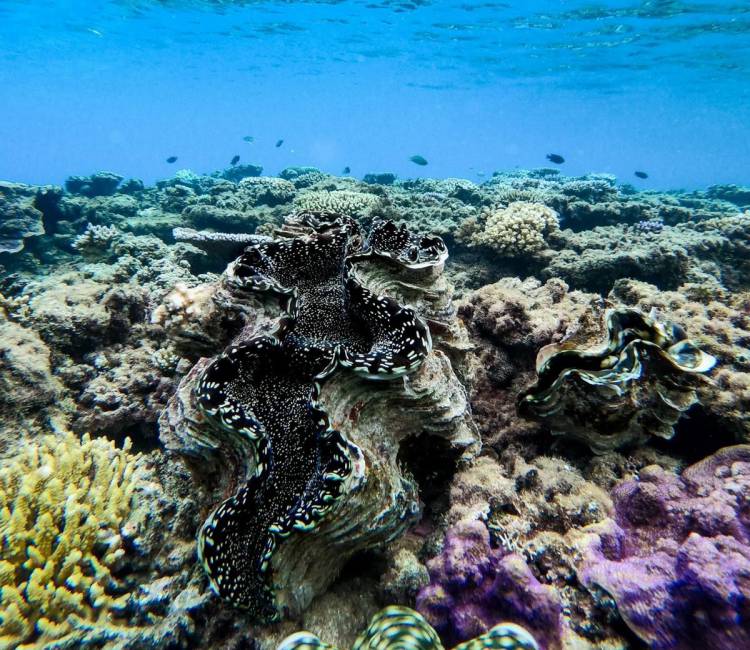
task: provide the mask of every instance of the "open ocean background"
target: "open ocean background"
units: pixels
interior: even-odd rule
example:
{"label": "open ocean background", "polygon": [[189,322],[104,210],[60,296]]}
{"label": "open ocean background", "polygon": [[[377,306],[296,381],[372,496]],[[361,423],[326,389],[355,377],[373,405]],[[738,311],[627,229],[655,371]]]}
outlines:
{"label": "open ocean background", "polygon": [[[31,183],[61,183],[66,176],[106,169],[149,182],[172,175],[179,167],[204,172],[226,167],[234,154],[272,174],[289,165],[313,165],[337,175],[350,166],[353,177],[376,171],[393,171],[401,176],[464,177],[479,181],[496,170],[545,166],[547,152],[565,155],[564,173],[609,172],[642,188],[688,188],[749,180],[750,165],[750,2],[724,1],[683,2],[663,0],[573,1],[321,1],[237,2],[0,0],[0,178]],[[421,168],[408,160],[417,153],[430,163]],[[648,180],[635,179],[634,170],[647,171]],[[164,161],[170,155],[179,157],[173,166]]]}

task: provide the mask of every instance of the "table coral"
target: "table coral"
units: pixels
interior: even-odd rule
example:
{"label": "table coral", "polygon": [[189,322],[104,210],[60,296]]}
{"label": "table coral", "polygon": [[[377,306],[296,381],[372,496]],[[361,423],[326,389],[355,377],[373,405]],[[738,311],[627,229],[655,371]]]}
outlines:
{"label": "table coral", "polygon": [[483,229],[472,238],[473,245],[486,245],[499,254],[512,257],[522,257],[535,255],[547,248],[546,237],[558,229],[558,218],[554,210],[542,204],[518,201],[510,203],[507,207],[492,211],[487,215]]}
{"label": "table coral", "polygon": [[131,512],[136,479],[134,459],[127,447],[116,449],[113,443],[84,437],[82,441],[67,433],[59,436],[48,436],[23,449],[0,470],[0,532],[0,578],[2,601],[0,608],[0,646],[19,648],[27,647],[68,646],[80,638],[80,629],[96,626],[116,626],[118,616],[126,609],[130,594],[123,591],[115,574],[125,551],[119,530]]}
{"label": "table coral", "polygon": [[[444,650],[435,631],[420,614],[407,608],[392,606],[383,610],[374,616],[368,627],[358,638],[352,646],[352,650],[365,650],[369,648],[377,648],[381,650],[398,650],[402,648],[409,648],[415,650]],[[508,623],[500,623],[481,636],[455,646],[454,650],[481,650],[494,648],[508,650],[538,650],[539,647],[533,637],[522,627]],[[307,632],[301,632],[288,637],[279,645],[278,650],[312,650],[316,648],[334,650],[336,648],[323,642],[317,637]]]}
{"label": "table coral", "polygon": [[295,201],[296,208],[302,211],[342,214],[360,217],[370,216],[372,212],[380,206],[382,200],[374,194],[344,190],[326,191],[315,190],[300,194]]}
{"label": "table coral", "polygon": [[600,587],[613,597],[625,622],[648,646],[657,650],[688,650],[697,647],[731,649],[750,647],[750,608],[747,601],[750,590],[750,522],[747,505],[750,500],[750,445],[726,448],[690,467],[678,477],[655,466],[642,469],[638,479],[621,482],[612,492],[615,509],[614,518],[592,527],[590,536],[583,545],[583,560],[579,573],[580,580],[595,592]]}

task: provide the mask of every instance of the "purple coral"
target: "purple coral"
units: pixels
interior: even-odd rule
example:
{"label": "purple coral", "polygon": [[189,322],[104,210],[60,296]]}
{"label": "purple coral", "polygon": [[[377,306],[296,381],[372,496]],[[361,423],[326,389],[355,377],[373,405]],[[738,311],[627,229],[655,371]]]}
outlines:
{"label": "purple coral", "polygon": [[421,590],[417,598],[417,609],[435,627],[447,648],[477,636],[504,620],[525,626],[535,637],[543,650],[553,650],[561,647],[562,622],[560,601],[552,588],[539,583],[521,556],[501,549],[491,549],[488,529],[480,521],[460,524],[448,531],[442,553],[429,562],[430,585]]}
{"label": "purple coral", "polygon": [[585,549],[579,578],[588,587],[601,587],[613,597],[624,620],[639,637],[655,650],[686,650],[699,647],[720,650],[750,648],[750,445],[728,447],[686,469],[680,478],[655,466],[643,470],[639,479],[623,482],[614,488],[615,519],[604,522]]}

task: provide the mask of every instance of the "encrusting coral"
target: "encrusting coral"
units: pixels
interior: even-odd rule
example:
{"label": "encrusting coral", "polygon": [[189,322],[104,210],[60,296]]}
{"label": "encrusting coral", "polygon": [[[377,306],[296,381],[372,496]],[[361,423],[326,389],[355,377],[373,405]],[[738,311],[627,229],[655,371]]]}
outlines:
{"label": "encrusting coral", "polygon": [[111,442],[85,437],[80,441],[70,433],[41,438],[37,443],[25,447],[0,469],[0,595],[0,648],[67,648],[81,639],[90,628],[118,626],[117,618],[126,609],[130,596],[114,575],[125,552],[120,530],[131,512],[136,479],[136,465],[127,445],[118,450]]}
{"label": "encrusting coral", "polygon": [[491,549],[489,532],[481,521],[462,523],[448,531],[443,552],[428,562],[431,583],[418,594],[417,608],[437,630],[443,640],[450,645],[470,639],[489,629],[499,620],[507,620],[529,627],[543,643],[545,650],[561,649],[562,625],[562,610],[559,596],[552,587],[541,584],[531,572],[523,557],[504,548]]}
{"label": "encrusting coral", "polygon": [[[443,650],[443,646],[435,631],[419,613],[404,607],[391,606],[379,612],[374,616],[366,630],[360,635],[352,646],[352,650],[365,650],[369,649],[388,650],[400,650],[406,648],[413,650]],[[534,638],[523,628],[511,623],[499,623],[487,632],[468,641],[455,646],[452,650],[540,650]],[[336,650],[334,646],[324,643],[316,636],[307,632],[299,632],[285,639],[276,650],[311,650],[318,649]]]}
{"label": "encrusting coral", "polygon": [[731,650],[750,647],[750,603],[747,598],[750,591],[750,445],[739,445],[726,448],[685,469],[680,477],[655,466],[642,469],[637,480],[627,480],[617,485],[612,493],[615,509],[613,518],[591,526],[587,538],[580,543],[583,561],[579,570],[579,580],[594,592],[602,588],[613,598],[625,622],[648,647],[658,650],[689,650],[700,647]]}

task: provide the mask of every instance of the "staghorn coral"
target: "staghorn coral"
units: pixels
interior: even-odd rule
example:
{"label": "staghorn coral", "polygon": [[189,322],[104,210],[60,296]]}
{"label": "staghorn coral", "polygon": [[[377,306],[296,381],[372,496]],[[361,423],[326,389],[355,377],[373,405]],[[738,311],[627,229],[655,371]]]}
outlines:
{"label": "staghorn coral", "polygon": [[472,245],[483,245],[502,255],[510,257],[521,257],[534,256],[547,248],[546,237],[558,230],[558,221],[556,212],[543,204],[520,202],[513,202],[504,208],[489,212],[486,216],[486,221],[482,230],[474,235],[471,241]]}
{"label": "staghorn coral", "polygon": [[81,442],[68,432],[57,436],[45,436],[33,445],[22,448],[14,458],[0,469],[0,531],[0,580],[2,597],[0,607],[0,646],[5,647],[68,647],[83,640],[90,629],[116,627],[127,607],[130,595],[115,575],[125,551],[120,531],[131,512],[136,479],[134,458],[129,452],[129,443],[117,450],[113,443],[84,437]]}
{"label": "staghorn coral", "polygon": [[579,572],[579,579],[598,597],[602,588],[613,598],[624,621],[648,646],[657,650],[687,650],[698,647],[729,649],[750,647],[748,596],[750,592],[750,523],[747,506],[750,495],[750,446],[741,445],[727,448],[685,469],[680,477],[653,466],[642,469],[638,479],[625,481],[616,486],[612,493],[615,509],[613,518],[591,527],[589,536],[580,543],[583,556]]}
{"label": "staghorn coral", "polygon": [[[377,648],[381,650],[398,650],[402,648],[409,648],[415,650],[444,650],[435,631],[420,614],[407,608],[392,606],[379,612],[374,616],[366,630],[360,635],[352,646],[352,650],[365,650],[369,648]],[[507,623],[501,623],[474,639],[456,646],[453,650],[481,650],[494,648],[508,650],[538,650],[538,645],[532,636],[522,627]],[[285,639],[276,650],[312,650],[316,648],[334,650],[335,647],[325,643],[309,632],[299,632]]]}
{"label": "staghorn coral", "polygon": [[377,195],[345,190],[336,190],[334,191],[311,191],[300,194],[295,200],[295,205],[299,211],[350,215],[356,217],[369,217],[381,204],[381,200]]}
{"label": "staghorn coral", "polygon": [[549,424],[553,433],[570,435],[583,441],[597,453],[645,440],[652,435],[668,439],[674,435],[674,425],[680,417],[697,399],[695,376],[710,371],[716,360],[689,341],[682,329],[645,316],[638,310],[621,308],[608,311],[605,317],[608,341],[596,348],[583,350],[570,343],[552,344],[541,349],[537,358],[537,383],[519,396],[519,412],[524,416],[540,419]]}

